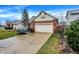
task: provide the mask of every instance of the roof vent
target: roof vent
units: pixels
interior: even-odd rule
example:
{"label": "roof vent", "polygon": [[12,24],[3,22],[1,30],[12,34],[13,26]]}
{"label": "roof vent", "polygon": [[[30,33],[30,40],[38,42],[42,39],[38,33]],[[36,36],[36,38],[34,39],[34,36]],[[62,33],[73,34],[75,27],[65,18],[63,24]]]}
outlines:
{"label": "roof vent", "polygon": [[45,13],[42,12],[41,14],[41,18],[45,18]]}

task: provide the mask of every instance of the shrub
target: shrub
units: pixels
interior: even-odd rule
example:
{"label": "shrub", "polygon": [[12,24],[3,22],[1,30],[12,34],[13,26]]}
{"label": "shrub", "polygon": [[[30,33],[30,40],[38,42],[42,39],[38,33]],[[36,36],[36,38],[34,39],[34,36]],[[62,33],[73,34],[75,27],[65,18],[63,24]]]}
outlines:
{"label": "shrub", "polygon": [[73,50],[78,52],[79,50],[79,20],[73,22],[68,26],[66,27],[64,33],[67,37],[68,42],[70,46]]}
{"label": "shrub", "polygon": [[11,29],[12,29],[14,28],[6,27],[5,28],[6,30]]}

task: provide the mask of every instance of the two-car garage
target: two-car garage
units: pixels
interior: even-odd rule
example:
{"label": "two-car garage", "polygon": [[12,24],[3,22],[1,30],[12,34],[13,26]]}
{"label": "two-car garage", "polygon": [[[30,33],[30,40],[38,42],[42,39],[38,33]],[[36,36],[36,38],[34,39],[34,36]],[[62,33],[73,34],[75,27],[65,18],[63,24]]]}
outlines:
{"label": "two-car garage", "polygon": [[53,27],[52,23],[36,23],[35,26],[35,32],[48,32],[53,33]]}

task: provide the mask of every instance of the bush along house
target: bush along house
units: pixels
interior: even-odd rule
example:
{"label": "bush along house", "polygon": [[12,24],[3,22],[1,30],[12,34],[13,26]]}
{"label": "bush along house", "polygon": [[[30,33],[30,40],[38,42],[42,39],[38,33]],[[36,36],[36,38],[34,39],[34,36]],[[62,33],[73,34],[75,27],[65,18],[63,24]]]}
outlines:
{"label": "bush along house", "polygon": [[58,19],[55,17],[43,11],[42,11],[36,16],[34,16],[30,19],[29,24],[29,29],[33,32],[45,32],[52,33],[57,32],[58,28]]}

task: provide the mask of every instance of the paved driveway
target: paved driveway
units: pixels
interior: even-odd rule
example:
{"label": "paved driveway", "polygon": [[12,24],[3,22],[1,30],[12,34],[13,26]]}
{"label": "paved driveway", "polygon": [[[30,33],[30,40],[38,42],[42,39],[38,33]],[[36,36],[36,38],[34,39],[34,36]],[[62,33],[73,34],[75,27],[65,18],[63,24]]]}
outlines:
{"label": "paved driveway", "polygon": [[24,34],[20,35],[18,35],[15,37],[10,38],[2,40],[0,40],[0,53],[5,54],[35,54],[42,46],[48,39],[50,37],[51,33],[30,33],[26,34],[22,35]]}

